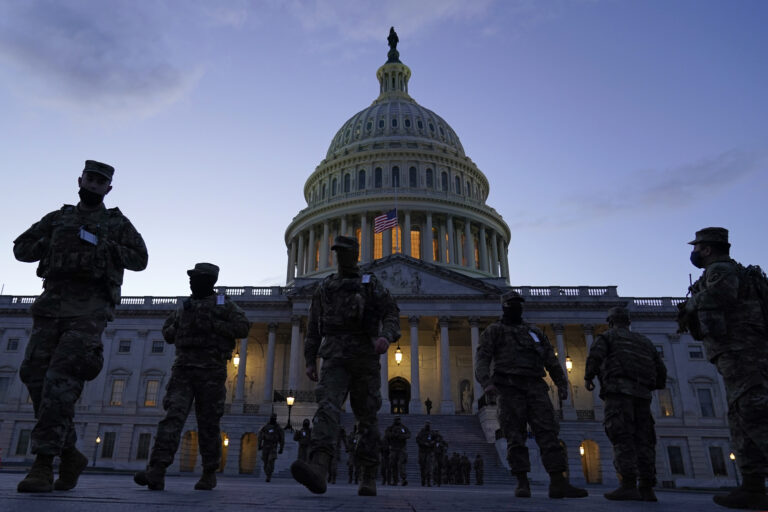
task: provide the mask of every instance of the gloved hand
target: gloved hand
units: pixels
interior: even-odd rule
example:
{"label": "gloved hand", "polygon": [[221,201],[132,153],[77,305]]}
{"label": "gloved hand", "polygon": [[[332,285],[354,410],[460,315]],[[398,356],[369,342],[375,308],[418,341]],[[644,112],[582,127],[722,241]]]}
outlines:
{"label": "gloved hand", "polygon": [[593,391],[595,388],[595,386],[592,380],[591,379],[589,380],[585,379],[585,388],[589,391]]}
{"label": "gloved hand", "polygon": [[558,387],[558,395],[559,399],[563,401],[567,400],[568,396],[568,391],[566,386],[562,386],[564,387]]}

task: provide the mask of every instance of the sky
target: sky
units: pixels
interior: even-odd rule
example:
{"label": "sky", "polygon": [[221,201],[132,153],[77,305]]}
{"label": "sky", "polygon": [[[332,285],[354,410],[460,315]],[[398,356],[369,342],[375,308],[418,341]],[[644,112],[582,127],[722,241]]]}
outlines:
{"label": "sky", "polygon": [[141,232],[149,249],[149,267],[141,273],[126,272],[123,295],[175,296],[189,293],[185,270],[204,260],[221,266],[219,284],[230,286],[284,286],[287,260],[284,229],[304,206],[303,183],[321,162],[338,128],[378,96],[377,68],[386,61],[389,26],[398,31],[400,58],[412,71],[408,92],[419,104],[437,113],[454,128],[466,152],[490,181],[488,202],[510,225],[509,265],[511,285],[616,286],[623,297],[681,297],[700,272],[689,263],[690,241],[702,226],[728,227],[734,259],[768,268],[768,2],[757,0],[471,0],[259,0],[204,1],[200,0],[0,0],[0,167],[3,197],[0,207],[0,281],[4,295],[37,295],[42,289],[33,264],[17,262],[12,255],[13,240],[46,213],[77,201],[77,179],[87,158],[110,163],[117,169],[106,206],[118,206]]}

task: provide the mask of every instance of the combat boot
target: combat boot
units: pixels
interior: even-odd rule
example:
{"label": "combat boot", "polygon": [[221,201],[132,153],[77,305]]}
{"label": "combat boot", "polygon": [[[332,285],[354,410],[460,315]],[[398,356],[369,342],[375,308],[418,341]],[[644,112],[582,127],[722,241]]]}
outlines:
{"label": "combat boot", "polygon": [[199,490],[211,490],[216,487],[217,483],[216,476],[216,468],[204,469],[202,475],[196,484],[195,483],[194,489]]}
{"label": "combat boot", "polygon": [[17,486],[17,492],[24,492],[35,493],[42,492],[51,492],[53,488],[53,456],[49,455],[42,455],[38,454],[27,475]]}
{"label": "combat boot", "polygon": [[294,479],[306,487],[313,493],[318,494],[326,493],[327,487],[326,483],[328,467],[331,456],[325,452],[315,451],[312,455],[309,462],[298,460],[294,461],[290,467],[291,473]]}
{"label": "combat boot", "polygon": [[518,473],[513,473],[517,480],[517,486],[514,492],[515,497],[522,498],[530,498],[531,496],[530,483],[527,477],[527,472],[520,472]]}
{"label": "combat boot", "polygon": [[146,486],[151,490],[164,490],[164,486],[165,468],[160,466],[154,466],[148,465],[146,470],[137,472],[134,475],[134,482],[139,485]]}
{"label": "combat boot", "polygon": [[362,476],[358,488],[358,496],[377,496],[376,481],[376,475],[378,471],[378,465],[366,465],[362,467]]}
{"label": "combat boot", "polygon": [[557,499],[566,498],[580,498],[588,496],[587,490],[575,487],[570,484],[562,472],[551,472],[550,474],[549,497]]}
{"label": "combat boot", "polygon": [[638,490],[640,494],[642,501],[654,502],[658,501],[653,488],[654,483],[653,480],[649,480],[640,478],[638,485]]}
{"label": "combat boot", "polygon": [[77,484],[78,478],[87,466],[88,460],[86,456],[73,447],[68,449],[63,450],[60,456],[59,477],[54,483],[54,489],[59,490],[72,490]]}
{"label": "combat boot", "polygon": [[637,501],[641,501],[642,497],[637,487],[637,478],[633,475],[622,475],[620,487],[608,493],[604,493],[604,497],[609,500],[622,501],[632,500]]}
{"label": "combat boot", "polygon": [[713,497],[713,501],[719,505],[729,508],[756,510],[768,510],[768,495],[766,497],[765,476],[761,474],[744,474],[742,485],[727,495],[718,495]]}

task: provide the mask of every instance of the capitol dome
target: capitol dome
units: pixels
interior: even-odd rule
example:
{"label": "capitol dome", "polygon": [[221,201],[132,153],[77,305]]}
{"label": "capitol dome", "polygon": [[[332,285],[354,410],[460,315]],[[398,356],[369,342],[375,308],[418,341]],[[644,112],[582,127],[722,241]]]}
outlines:
{"label": "capitol dome", "polygon": [[[489,181],[466,154],[457,134],[442,117],[417,103],[407,92],[412,71],[400,61],[396,36],[391,39],[387,62],[378,69],[379,95],[370,105],[347,120],[333,137],[325,157],[305,182],[304,191],[307,206],[296,215],[286,230],[285,238],[289,254],[287,283],[299,277],[321,277],[335,271],[331,246],[335,235],[356,236],[361,246],[361,263],[370,262],[398,253],[474,277],[508,280],[507,249],[510,237],[509,228],[500,215],[485,203],[489,190]],[[374,230],[375,218],[396,209],[397,226],[384,232]]]}

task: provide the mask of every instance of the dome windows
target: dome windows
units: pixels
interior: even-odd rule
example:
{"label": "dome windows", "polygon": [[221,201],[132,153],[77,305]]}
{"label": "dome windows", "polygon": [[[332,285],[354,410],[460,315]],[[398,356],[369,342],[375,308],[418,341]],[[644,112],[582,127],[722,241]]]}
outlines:
{"label": "dome windows", "polygon": [[391,122],[393,128],[397,128],[398,124],[398,122],[397,118],[393,118]]}
{"label": "dome windows", "polygon": [[417,121],[417,126],[419,130],[423,130],[424,126],[422,121],[420,120]]}
{"label": "dome windows", "polygon": [[373,124],[372,125],[372,121],[369,120],[366,124],[366,130],[369,134],[371,132]]}
{"label": "dome windows", "polygon": [[383,129],[385,125],[385,123],[384,119],[380,119],[378,123],[378,127],[381,129]]}
{"label": "dome windows", "polygon": [[434,180],[433,171],[431,168],[427,168],[426,171],[426,187],[430,189],[435,187],[434,186]]}
{"label": "dome windows", "polygon": [[431,121],[429,124],[429,128],[431,132],[435,132],[435,128],[433,123]]}
{"label": "dome windows", "polygon": [[383,183],[383,173],[381,168],[377,167],[374,172],[374,187],[377,188],[381,188]]}
{"label": "dome windows", "polygon": [[461,193],[461,182],[460,177],[456,176],[455,179],[455,193],[460,195]]}
{"label": "dome windows", "polygon": [[406,128],[410,128],[411,127],[411,123],[410,119],[406,118],[404,121],[404,124]]}
{"label": "dome windows", "polygon": [[443,171],[441,174],[441,189],[444,193],[448,191],[448,176],[447,172]]}
{"label": "dome windows", "polygon": [[400,187],[400,170],[398,166],[394,166],[392,169],[392,185],[395,189]]}
{"label": "dome windows", "polygon": [[366,172],[363,168],[358,171],[358,190],[364,190],[366,186]]}
{"label": "dome windows", "polygon": [[418,187],[418,173],[416,167],[410,167],[409,170],[409,187],[414,188]]}
{"label": "dome windows", "polygon": [[336,177],[335,176],[332,180],[331,185],[331,196],[335,196],[337,193],[338,185],[338,181]]}
{"label": "dome windows", "polygon": [[344,191],[345,193],[349,193],[351,189],[351,176],[349,173],[345,173],[343,180],[344,179],[343,183]]}

